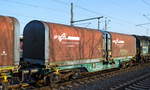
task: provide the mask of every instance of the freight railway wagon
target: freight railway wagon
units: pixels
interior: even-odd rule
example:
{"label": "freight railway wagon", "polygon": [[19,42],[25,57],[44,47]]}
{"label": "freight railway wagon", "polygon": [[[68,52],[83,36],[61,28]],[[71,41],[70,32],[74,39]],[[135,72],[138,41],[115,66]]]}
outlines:
{"label": "freight railway wagon", "polygon": [[[137,35],[135,37],[136,38],[137,58],[140,58],[136,60],[140,60],[141,59],[142,61],[140,61],[140,62],[145,62],[150,59],[150,37],[146,37],[146,36],[138,36]],[[139,61],[138,62],[139,62]]]}
{"label": "freight railway wagon", "polygon": [[[113,68],[117,68],[124,67],[135,64],[137,58],[139,59],[145,55],[147,59],[148,58],[149,58],[150,45],[149,44],[149,39],[144,39],[143,40],[141,36],[134,36],[125,34],[121,34],[112,32],[108,32],[96,30],[85,28],[70,26],[59,24],[34,20],[30,22],[25,26],[23,36],[24,37],[23,44],[23,58],[24,58],[21,62],[22,67],[25,68],[31,67],[34,68],[46,68],[45,71],[40,73],[43,77],[46,82],[53,82],[58,80],[58,82],[61,78],[65,78],[68,76],[75,77],[80,72],[89,71],[87,72],[92,72],[109,69]],[[146,47],[142,47],[142,42],[146,42]],[[143,52],[138,52],[141,50]]]}
{"label": "freight railway wagon", "polygon": [[25,26],[24,32],[23,53],[24,61],[32,64],[39,65],[37,64],[48,66],[56,66],[60,70],[76,68],[83,68],[90,72],[102,70],[119,67],[120,66],[122,62],[130,62],[135,59],[136,53],[136,38],[133,36],[129,35],[110,32],[106,32],[95,30],[85,28],[73,27],[64,25],[45,22],[39,21],[31,21],[30,23]]}

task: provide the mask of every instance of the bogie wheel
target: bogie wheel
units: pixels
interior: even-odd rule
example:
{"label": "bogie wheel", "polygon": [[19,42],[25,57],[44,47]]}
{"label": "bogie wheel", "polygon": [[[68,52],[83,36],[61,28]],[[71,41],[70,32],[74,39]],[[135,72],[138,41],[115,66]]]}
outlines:
{"label": "bogie wheel", "polygon": [[54,74],[52,74],[51,77],[50,81],[51,79],[51,83],[56,83],[60,81],[61,79],[60,75]]}
{"label": "bogie wheel", "polygon": [[78,71],[74,72],[75,73],[71,76],[71,80],[72,78],[73,80],[79,78],[80,74],[80,71]]}
{"label": "bogie wheel", "polygon": [[126,64],[128,63],[124,62],[121,64],[121,68],[125,69],[127,66]]}
{"label": "bogie wheel", "polygon": [[50,83],[50,77],[49,76],[45,76],[43,79],[44,81],[44,85],[49,85]]}
{"label": "bogie wheel", "polygon": [[59,82],[61,79],[60,75],[54,74],[53,73],[49,75],[44,77],[44,84],[47,85],[54,85],[54,84]]}

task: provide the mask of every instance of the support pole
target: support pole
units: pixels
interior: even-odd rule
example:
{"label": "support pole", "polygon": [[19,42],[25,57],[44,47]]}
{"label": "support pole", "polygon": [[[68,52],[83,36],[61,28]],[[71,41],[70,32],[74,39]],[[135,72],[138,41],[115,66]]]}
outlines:
{"label": "support pole", "polygon": [[100,18],[98,18],[98,30],[100,30]]}
{"label": "support pole", "polygon": [[101,17],[97,17],[85,19],[80,20],[72,21],[72,26],[73,24],[73,23],[80,22],[87,21],[95,19],[99,20],[98,21],[98,31],[100,28],[100,19],[104,17],[102,15]]}
{"label": "support pole", "polygon": [[73,25],[73,3],[71,3],[71,18],[70,23],[72,27]]}
{"label": "support pole", "polygon": [[74,19],[73,6],[73,1],[71,4],[71,13],[70,24],[72,27],[74,23],[79,22],[87,21],[95,19],[99,20],[98,21],[98,31],[100,28],[100,19],[104,17],[103,16],[99,17],[90,18],[86,19],[78,20],[74,21],[73,19]]}

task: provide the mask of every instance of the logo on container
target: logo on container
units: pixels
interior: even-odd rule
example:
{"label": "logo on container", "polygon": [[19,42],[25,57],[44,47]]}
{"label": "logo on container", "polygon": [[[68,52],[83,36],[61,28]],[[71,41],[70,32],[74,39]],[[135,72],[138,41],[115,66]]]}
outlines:
{"label": "logo on container", "polygon": [[79,41],[80,39],[80,37],[68,36],[67,37],[66,33],[64,33],[60,35],[56,35],[55,34],[54,39],[58,39],[60,43],[62,40],[74,40]]}
{"label": "logo on container", "polygon": [[112,41],[112,42],[116,44],[124,44],[125,42],[125,41],[117,39]]}
{"label": "logo on container", "polygon": [[3,50],[1,54],[1,56],[7,56],[7,54],[5,50]]}

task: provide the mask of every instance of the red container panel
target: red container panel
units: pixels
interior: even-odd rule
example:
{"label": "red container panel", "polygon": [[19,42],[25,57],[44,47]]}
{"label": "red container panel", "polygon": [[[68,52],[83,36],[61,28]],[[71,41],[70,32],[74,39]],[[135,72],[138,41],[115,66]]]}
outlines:
{"label": "red container panel", "polygon": [[136,40],[134,36],[123,34],[116,33],[110,32],[110,33],[112,37],[112,57],[115,57],[113,58],[117,57],[121,57],[134,56],[136,55]]}
{"label": "red container panel", "polygon": [[14,50],[13,52],[14,46],[14,30],[12,18],[1,16],[0,17],[0,66],[8,65],[12,65],[13,64],[14,54]]}
{"label": "red container panel", "polygon": [[102,33],[98,31],[84,28],[80,28],[76,27],[67,26],[59,24],[56,24],[48,23],[49,28],[50,32],[50,52],[49,57],[50,55],[50,61],[59,61],[76,60],[86,59],[97,58],[101,58],[103,54],[102,53],[102,47],[103,43],[102,38]]}

